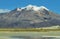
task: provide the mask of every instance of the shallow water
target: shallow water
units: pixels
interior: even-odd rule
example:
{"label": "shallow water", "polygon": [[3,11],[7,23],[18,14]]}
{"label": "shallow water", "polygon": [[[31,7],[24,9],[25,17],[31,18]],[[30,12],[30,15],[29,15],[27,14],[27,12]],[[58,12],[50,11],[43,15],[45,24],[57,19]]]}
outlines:
{"label": "shallow water", "polygon": [[59,37],[28,37],[24,36],[26,37],[22,36],[21,38],[21,36],[17,36],[13,37],[15,36],[10,37],[6,36],[8,37],[4,36],[6,37],[0,37],[0,39],[60,39]]}
{"label": "shallow water", "polygon": [[60,32],[0,32],[0,39],[60,39]]}

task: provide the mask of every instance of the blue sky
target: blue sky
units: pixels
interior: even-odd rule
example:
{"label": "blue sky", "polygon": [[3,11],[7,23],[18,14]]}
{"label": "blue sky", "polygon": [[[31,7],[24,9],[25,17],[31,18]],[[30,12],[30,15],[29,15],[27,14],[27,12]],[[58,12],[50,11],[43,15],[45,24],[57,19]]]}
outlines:
{"label": "blue sky", "polygon": [[49,9],[54,12],[59,13],[60,13],[60,0],[0,0],[0,9],[7,9],[11,10],[15,8],[22,7],[24,7],[30,4],[32,5],[43,6],[47,7]]}

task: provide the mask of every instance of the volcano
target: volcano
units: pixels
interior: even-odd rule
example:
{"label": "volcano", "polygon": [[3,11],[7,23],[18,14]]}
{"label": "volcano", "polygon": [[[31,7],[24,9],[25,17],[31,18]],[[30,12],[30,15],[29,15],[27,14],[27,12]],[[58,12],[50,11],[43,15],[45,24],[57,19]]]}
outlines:
{"label": "volcano", "polygon": [[50,10],[43,6],[39,6],[29,5],[28,6],[20,8],[18,8],[14,9],[9,12],[4,13],[0,13],[0,28],[35,28],[48,27],[60,25],[60,15],[59,15],[55,13],[50,11]]}

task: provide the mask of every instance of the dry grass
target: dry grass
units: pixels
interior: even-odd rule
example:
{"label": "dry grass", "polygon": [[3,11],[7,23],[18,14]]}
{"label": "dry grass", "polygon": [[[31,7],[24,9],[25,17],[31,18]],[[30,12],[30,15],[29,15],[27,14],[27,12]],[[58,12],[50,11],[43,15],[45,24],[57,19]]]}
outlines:
{"label": "dry grass", "polygon": [[44,32],[55,31],[60,31],[60,29],[50,29],[38,28],[31,28],[27,29],[15,28],[7,28],[9,29],[5,28],[0,28],[0,32],[4,31],[11,32],[20,32],[25,31],[29,32],[27,31],[34,32]]}

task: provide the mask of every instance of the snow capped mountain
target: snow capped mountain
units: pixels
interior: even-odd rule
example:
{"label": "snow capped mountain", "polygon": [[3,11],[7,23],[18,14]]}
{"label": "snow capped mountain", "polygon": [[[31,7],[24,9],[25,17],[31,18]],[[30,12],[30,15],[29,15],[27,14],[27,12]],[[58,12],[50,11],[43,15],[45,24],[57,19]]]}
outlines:
{"label": "snow capped mountain", "polygon": [[49,27],[53,26],[60,25],[60,15],[54,13],[50,11],[50,10],[43,6],[38,6],[32,5],[28,5],[28,6],[20,8],[17,8],[13,10],[8,13],[2,13],[4,14],[0,13],[0,27],[3,28],[36,28],[45,27]]}

